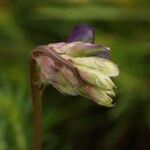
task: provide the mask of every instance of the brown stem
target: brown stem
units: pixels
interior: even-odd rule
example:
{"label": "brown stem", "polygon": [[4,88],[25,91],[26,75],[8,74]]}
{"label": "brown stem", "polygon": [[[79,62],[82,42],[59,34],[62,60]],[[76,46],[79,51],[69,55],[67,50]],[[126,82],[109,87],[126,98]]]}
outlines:
{"label": "brown stem", "polygon": [[41,84],[39,78],[39,76],[36,63],[35,58],[34,60],[31,56],[30,65],[30,70],[31,90],[33,106],[33,131],[34,129],[33,133],[34,131],[33,140],[33,150],[41,150],[42,144],[42,129],[41,125],[42,123],[41,124],[42,113],[41,115],[42,111],[41,104],[42,90],[40,88]]}

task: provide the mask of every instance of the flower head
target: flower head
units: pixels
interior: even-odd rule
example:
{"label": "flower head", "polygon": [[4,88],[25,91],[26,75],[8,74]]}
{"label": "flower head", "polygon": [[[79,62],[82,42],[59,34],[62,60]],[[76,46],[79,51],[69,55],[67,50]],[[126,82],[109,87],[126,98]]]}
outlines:
{"label": "flower head", "polygon": [[115,86],[111,79],[119,75],[119,71],[117,65],[112,62],[110,56],[110,49],[102,46],[103,45],[97,45],[93,44],[94,42],[94,32],[92,28],[86,25],[76,26],[69,38],[67,42],[52,43],[47,45],[39,46],[33,50],[32,54],[32,58],[34,58],[38,64],[39,70],[40,79],[43,84],[47,84],[49,83],[53,85],[59,91],[64,94],[73,95],[81,95],[90,99],[101,105],[109,107],[114,106],[113,101],[111,97],[115,96],[113,89]]}

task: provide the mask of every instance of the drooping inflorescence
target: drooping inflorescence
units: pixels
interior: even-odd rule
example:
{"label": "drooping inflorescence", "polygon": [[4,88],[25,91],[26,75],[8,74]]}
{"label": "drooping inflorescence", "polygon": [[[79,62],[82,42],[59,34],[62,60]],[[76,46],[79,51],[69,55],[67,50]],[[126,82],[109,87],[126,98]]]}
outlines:
{"label": "drooping inflorescence", "polygon": [[35,59],[39,68],[39,73],[40,79],[43,84],[50,84],[52,85],[63,94],[74,95],[81,95],[90,99],[101,105],[105,106],[110,107],[114,105],[112,98],[115,94],[114,91],[115,85],[111,79],[119,75],[119,70],[116,64],[111,61],[110,53],[110,49],[101,45],[94,44],[94,32],[92,28],[86,25],[80,25],[75,28],[69,38],[67,42],[52,43],[47,45],[39,46],[33,50],[32,54],[32,58]]}

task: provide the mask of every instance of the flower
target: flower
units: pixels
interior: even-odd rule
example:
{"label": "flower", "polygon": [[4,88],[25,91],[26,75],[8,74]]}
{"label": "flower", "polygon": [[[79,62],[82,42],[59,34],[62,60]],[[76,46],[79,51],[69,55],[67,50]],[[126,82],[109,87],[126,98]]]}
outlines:
{"label": "flower", "polygon": [[119,75],[119,70],[116,64],[111,61],[110,54],[110,49],[101,45],[94,44],[94,32],[92,28],[86,25],[81,25],[76,27],[75,27],[67,42],[51,43],[50,44],[36,47],[32,52],[32,56],[36,61],[39,69],[39,73],[40,81],[44,84],[50,84],[52,85],[63,94],[74,95],[81,95],[90,99],[91,99],[98,104],[108,107],[115,105],[111,97],[115,96],[114,90],[115,86],[111,79]]}

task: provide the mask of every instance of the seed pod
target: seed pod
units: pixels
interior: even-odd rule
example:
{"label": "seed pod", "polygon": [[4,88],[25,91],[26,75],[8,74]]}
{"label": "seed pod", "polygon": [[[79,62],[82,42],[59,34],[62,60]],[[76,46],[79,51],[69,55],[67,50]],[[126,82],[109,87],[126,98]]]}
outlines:
{"label": "seed pod", "polygon": [[116,64],[113,63],[110,59],[110,49],[102,46],[93,44],[94,42],[94,34],[93,30],[89,27],[84,25],[84,26],[77,26],[70,36],[68,42],[52,43],[44,46],[40,46],[33,50],[32,56],[37,62],[39,69],[40,79],[43,84],[51,84],[63,94],[74,95],[81,95],[91,99],[98,104],[109,107],[114,106],[113,101],[111,97],[115,96],[113,89],[115,86],[112,80],[112,76],[113,78],[119,75],[119,70]]}

